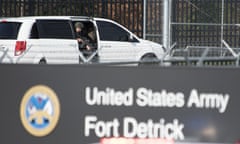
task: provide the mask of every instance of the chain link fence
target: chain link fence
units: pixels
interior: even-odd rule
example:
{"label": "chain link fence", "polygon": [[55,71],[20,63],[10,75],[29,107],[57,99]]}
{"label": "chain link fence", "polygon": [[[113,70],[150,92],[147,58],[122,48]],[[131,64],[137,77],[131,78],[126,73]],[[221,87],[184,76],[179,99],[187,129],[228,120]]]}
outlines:
{"label": "chain link fence", "polygon": [[233,48],[240,48],[240,26],[239,28],[240,20],[240,1],[238,0],[177,0],[173,0],[172,19],[172,43],[176,42],[178,48],[185,48],[188,46],[197,46],[220,47],[224,47],[222,40],[224,40]]}

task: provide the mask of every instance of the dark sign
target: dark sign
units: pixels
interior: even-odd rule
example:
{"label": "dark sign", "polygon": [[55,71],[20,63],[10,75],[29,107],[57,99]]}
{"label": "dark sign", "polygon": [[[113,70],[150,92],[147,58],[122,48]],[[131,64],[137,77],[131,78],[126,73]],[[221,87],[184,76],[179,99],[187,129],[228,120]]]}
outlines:
{"label": "dark sign", "polygon": [[137,143],[205,143],[237,143],[240,138],[240,118],[239,114],[240,90],[238,86],[240,69],[230,68],[170,68],[108,67],[86,66],[55,66],[49,65],[45,66],[33,65],[0,65],[1,76],[1,80],[0,84],[1,90],[0,113],[1,111],[0,133],[1,133],[0,143],[51,144],[55,143],[62,144],[70,143],[79,144],[107,143],[111,144],[110,139],[124,143],[129,143],[133,140]]}

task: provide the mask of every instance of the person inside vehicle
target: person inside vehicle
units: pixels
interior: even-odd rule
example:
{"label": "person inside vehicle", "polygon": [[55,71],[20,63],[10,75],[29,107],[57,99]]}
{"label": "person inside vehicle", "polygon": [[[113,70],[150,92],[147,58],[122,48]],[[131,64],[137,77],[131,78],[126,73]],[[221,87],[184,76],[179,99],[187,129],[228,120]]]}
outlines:
{"label": "person inside vehicle", "polygon": [[90,43],[87,41],[89,41],[87,37],[85,35],[83,30],[84,28],[84,24],[80,22],[76,22],[75,25],[76,37],[79,44],[80,51],[82,49],[92,50],[91,49],[91,48],[88,43]]}
{"label": "person inside vehicle", "polygon": [[95,27],[90,27],[88,30],[88,36],[90,40],[91,43],[96,43],[97,40],[96,35],[94,28]]}
{"label": "person inside vehicle", "polygon": [[88,30],[88,32],[87,37],[88,37],[90,41],[89,41],[91,45],[91,48],[96,48],[97,46],[96,45],[97,41],[96,34],[94,28],[95,27],[90,27]]}

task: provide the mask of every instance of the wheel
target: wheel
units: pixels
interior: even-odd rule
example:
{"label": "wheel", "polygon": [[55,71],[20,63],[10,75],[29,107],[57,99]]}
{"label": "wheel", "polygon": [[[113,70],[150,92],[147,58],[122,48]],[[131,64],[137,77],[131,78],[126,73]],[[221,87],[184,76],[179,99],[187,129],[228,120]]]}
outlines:
{"label": "wheel", "polygon": [[141,66],[158,66],[159,65],[159,61],[157,57],[153,54],[148,54],[144,56],[141,58],[141,60],[138,65]]}
{"label": "wheel", "polygon": [[45,59],[41,59],[39,62],[39,64],[43,64],[41,65],[46,64],[47,64],[46,60]]}

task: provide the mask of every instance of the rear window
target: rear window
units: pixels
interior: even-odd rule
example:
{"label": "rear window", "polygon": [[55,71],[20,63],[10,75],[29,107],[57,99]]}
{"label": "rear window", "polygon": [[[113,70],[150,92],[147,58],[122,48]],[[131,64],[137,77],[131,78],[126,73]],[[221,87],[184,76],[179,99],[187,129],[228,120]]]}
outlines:
{"label": "rear window", "polygon": [[54,39],[73,39],[74,37],[73,30],[69,21],[65,20],[38,20],[37,22],[38,36],[39,38]]}
{"label": "rear window", "polygon": [[22,23],[12,22],[1,22],[0,25],[0,39],[17,39],[17,37],[21,24]]}

